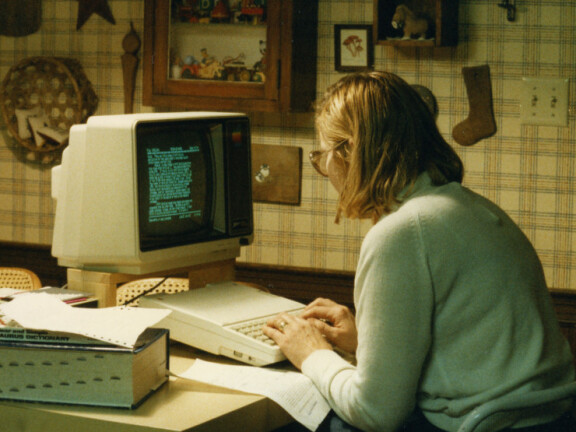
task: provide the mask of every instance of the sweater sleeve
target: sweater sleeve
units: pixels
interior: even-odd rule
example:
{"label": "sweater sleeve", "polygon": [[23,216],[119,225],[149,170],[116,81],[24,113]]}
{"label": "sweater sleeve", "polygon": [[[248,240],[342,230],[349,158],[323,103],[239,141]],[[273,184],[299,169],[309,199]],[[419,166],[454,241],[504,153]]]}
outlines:
{"label": "sweater sleeve", "polygon": [[418,384],[431,341],[431,321],[434,297],[417,215],[404,212],[397,212],[383,219],[370,230],[363,243],[356,275],[355,291],[356,320],[358,332],[357,367],[352,366],[330,351],[318,351],[307,358],[303,365],[302,371],[313,380],[336,413],[345,421],[364,430],[385,432],[396,430],[408,417],[414,409]]}

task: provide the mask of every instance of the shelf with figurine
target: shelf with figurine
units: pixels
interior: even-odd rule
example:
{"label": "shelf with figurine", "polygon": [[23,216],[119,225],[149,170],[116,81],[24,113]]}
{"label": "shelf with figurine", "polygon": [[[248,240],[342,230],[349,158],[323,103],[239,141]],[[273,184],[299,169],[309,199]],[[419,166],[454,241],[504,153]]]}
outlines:
{"label": "shelf with figurine", "polygon": [[173,0],[171,6],[171,12],[172,20],[181,22],[206,24],[215,23],[224,23],[247,24],[257,25],[265,22],[267,13],[266,0]]}
{"label": "shelf with figurine", "polygon": [[375,44],[384,45],[425,47],[448,46],[456,46],[458,37],[458,0],[374,0],[374,36]]}
{"label": "shelf with figurine", "polygon": [[306,0],[152,0],[145,2],[144,61],[144,104],[163,108],[182,107],[187,108],[238,109],[264,112],[309,110],[315,95],[315,79],[317,20],[317,3]]}
{"label": "shelf with figurine", "polygon": [[247,83],[263,83],[265,79],[265,62],[267,29],[266,24],[266,0],[199,1],[181,0],[172,1],[170,37],[170,62],[169,79],[186,79],[217,80]]}
{"label": "shelf with figurine", "polygon": [[260,83],[265,81],[266,28],[249,26],[245,28],[227,24],[210,25],[209,29],[201,25],[183,25],[177,23],[172,25],[171,33],[170,62],[171,67],[168,72],[170,79],[197,79]]}

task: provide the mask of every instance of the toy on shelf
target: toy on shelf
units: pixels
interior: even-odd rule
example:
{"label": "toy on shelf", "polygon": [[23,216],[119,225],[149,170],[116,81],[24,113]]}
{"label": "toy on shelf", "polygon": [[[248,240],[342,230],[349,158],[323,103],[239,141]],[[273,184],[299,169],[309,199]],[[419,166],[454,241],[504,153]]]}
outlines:
{"label": "toy on shelf", "polygon": [[208,24],[209,23],[244,23],[259,24],[265,22],[266,18],[266,0],[205,0],[201,1],[197,0],[174,0],[172,3],[172,16],[181,22]]}
{"label": "toy on shelf", "polygon": [[387,45],[399,47],[441,47],[456,46],[458,39],[458,25],[459,9],[458,0],[374,0],[374,43],[378,45]]}
{"label": "toy on shelf", "polygon": [[[265,82],[266,44],[265,40],[257,41],[258,49],[257,51],[261,56],[259,60],[253,63],[251,68],[246,61],[247,56],[243,51],[236,55],[226,55],[221,59],[211,54],[207,48],[201,48],[198,52],[200,53],[199,58],[192,54],[186,54],[181,56],[171,55],[171,79],[191,79],[220,80],[242,82]],[[256,50],[251,50],[253,54]]]}
{"label": "toy on shelf", "polygon": [[403,31],[403,39],[408,40],[413,38],[422,40],[426,39],[426,34],[430,27],[429,22],[430,18],[425,14],[421,13],[417,14],[405,5],[402,4],[397,7],[393,16],[391,24],[394,29],[401,30]]}

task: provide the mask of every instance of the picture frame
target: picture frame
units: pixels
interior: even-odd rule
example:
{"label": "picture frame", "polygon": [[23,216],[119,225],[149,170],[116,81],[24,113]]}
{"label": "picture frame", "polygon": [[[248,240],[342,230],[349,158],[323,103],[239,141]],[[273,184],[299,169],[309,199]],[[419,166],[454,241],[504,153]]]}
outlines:
{"label": "picture frame", "polygon": [[374,57],[373,34],[373,25],[337,24],[334,27],[334,40],[335,68],[337,71],[346,72],[369,70],[373,69]]}

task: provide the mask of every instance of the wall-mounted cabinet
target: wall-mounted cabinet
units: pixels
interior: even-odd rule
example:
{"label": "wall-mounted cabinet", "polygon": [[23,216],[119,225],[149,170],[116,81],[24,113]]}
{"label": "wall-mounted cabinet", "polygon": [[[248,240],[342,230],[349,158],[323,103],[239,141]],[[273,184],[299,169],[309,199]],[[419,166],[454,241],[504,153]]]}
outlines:
{"label": "wall-mounted cabinet", "polygon": [[147,105],[166,108],[228,110],[260,112],[310,111],[316,91],[317,1],[306,0],[204,0],[198,1],[176,0],[145,0],[143,103]]}
{"label": "wall-mounted cabinet", "polygon": [[438,46],[456,46],[458,37],[458,0],[374,0],[374,33],[375,43],[382,45],[431,47]]}

